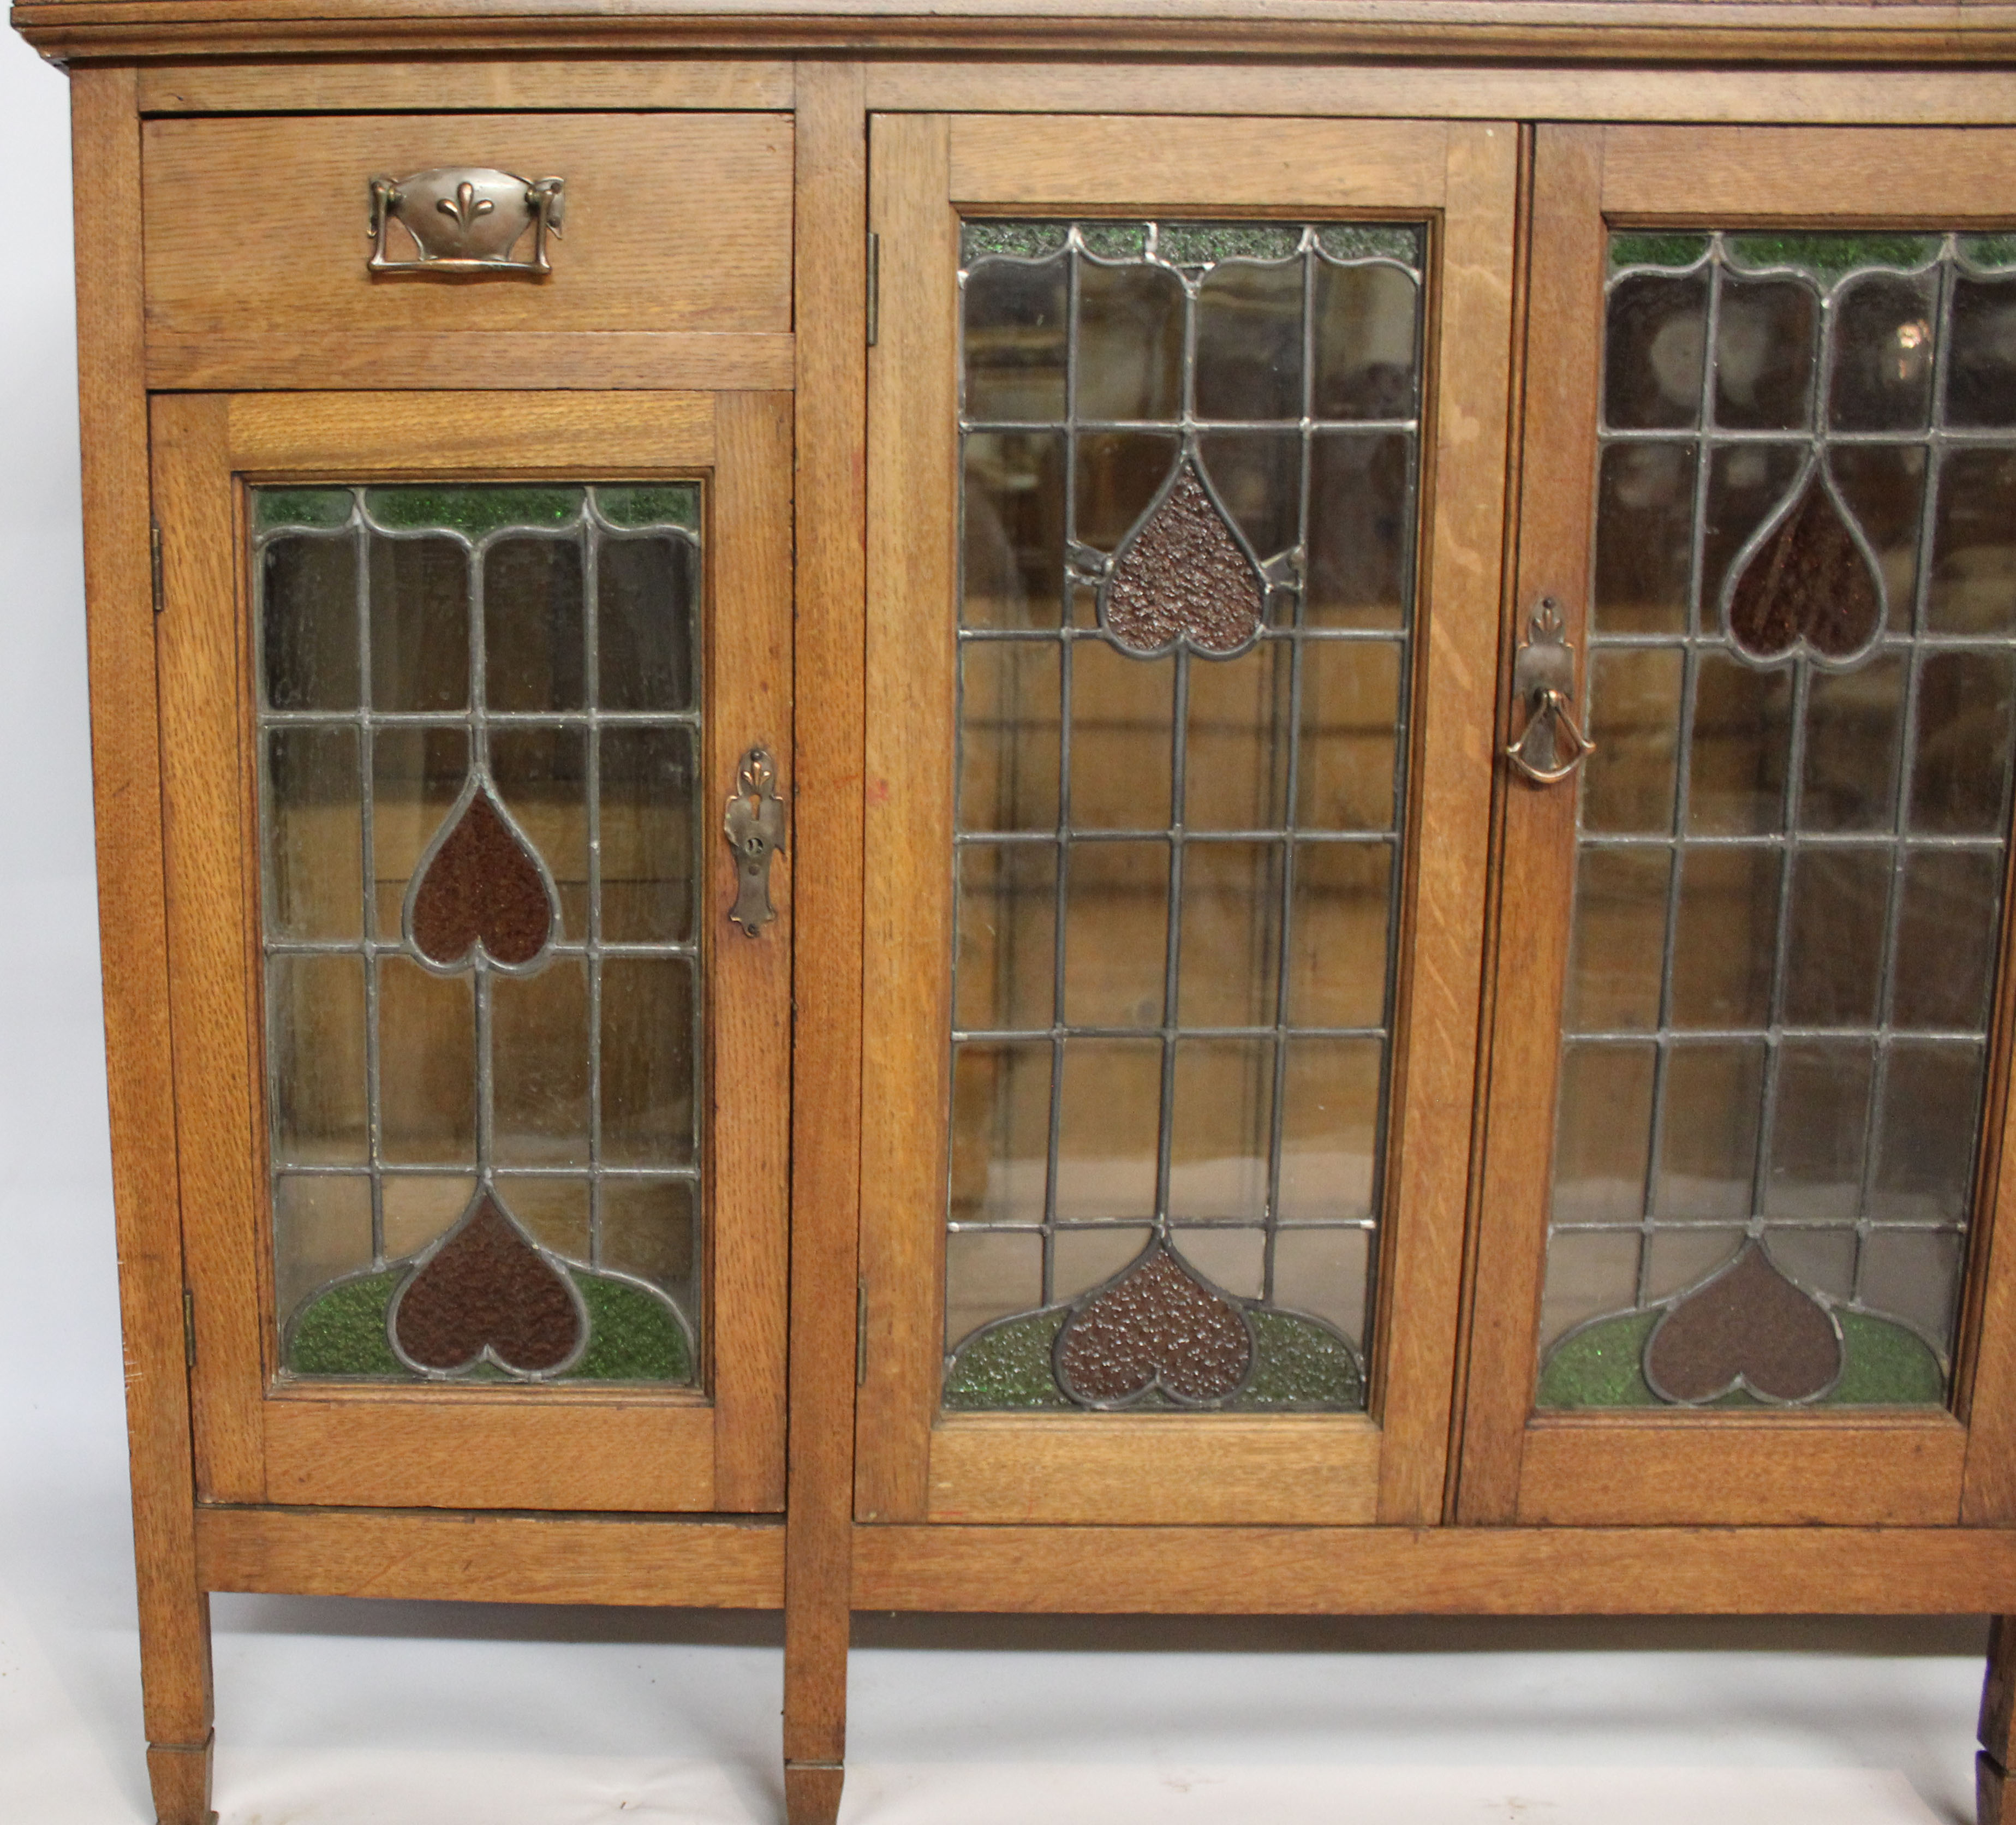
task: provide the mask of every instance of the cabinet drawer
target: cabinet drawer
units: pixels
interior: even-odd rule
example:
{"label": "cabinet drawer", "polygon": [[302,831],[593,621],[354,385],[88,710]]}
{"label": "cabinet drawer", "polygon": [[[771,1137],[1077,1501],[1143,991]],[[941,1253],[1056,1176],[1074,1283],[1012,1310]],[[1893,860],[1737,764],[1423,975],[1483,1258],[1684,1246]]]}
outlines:
{"label": "cabinet drawer", "polygon": [[[150,377],[156,386],[666,384],[789,384],[792,123],[783,113],[347,115],[344,117],[150,121],[145,128],[146,286]],[[461,165],[565,180],[564,234],[553,243],[550,274],[370,272],[370,180]],[[412,250],[395,228],[390,251],[401,257]]]}

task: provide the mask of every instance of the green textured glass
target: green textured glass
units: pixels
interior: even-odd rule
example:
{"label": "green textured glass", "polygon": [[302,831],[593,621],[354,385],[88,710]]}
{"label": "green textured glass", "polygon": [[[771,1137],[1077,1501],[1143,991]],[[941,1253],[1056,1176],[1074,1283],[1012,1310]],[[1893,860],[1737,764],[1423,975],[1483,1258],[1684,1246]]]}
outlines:
{"label": "green textured glass", "polygon": [[1420,262],[1421,230],[1411,225],[1327,225],[1318,229],[1317,243],[1323,253],[1338,262],[1378,258],[1395,260],[1417,269]]}
{"label": "green textured glass", "polygon": [[[559,1380],[686,1383],[693,1379],[693,1352],[685,1329],[665,1298],[635,1283],[580,1269],[569,1269],[569,1275],[582,1294],[591,1324],[589,1344],[577,1366]],[[308,1376],[405,1377],[409,1373],[387,1342],[387,1311],[408,1271],[401,1267],[343,1282],[322,1293],[306,1307],[291,1328],[285,1354],[285,1366],[293,1373]],[[474,1380],[504,1379],[487,1364],[471,1373]]]}
{"label": "green textured glass", "polygon": [[[1290,1410],[1362,1411],[1365,1400],[1363,1370],[1356,1354],[1342,1337],[1325,1325],[1294,1313],[1249,1308],[1257,1348],[1253,1373],[1244,1392],[1216,1411]],[[978,1333],[959,1351],[945,1380],[943,1404],[951,1410],[1061,1410],[1074,1405],[1060,1391],[1053,1366],[1053,1351],[1067,1310],[1057,1308],[999,1322]],[[1172,1410],[1175,1403],[1152,1396],[1136,1410]]]}
{"label": "green textured glass", "polygon": [[256,529],[262,531],[284,527],[332,527],[345,524],[352,511],[353,495],[349,489],[261,488],[254,490],[254,516]]}
{"label": "green textured glass", "polygon": [[1693,265],[1705,254],[1708,239],[1703,235],[1641,232],[1617,232],[1610,236],[1608,262],[1613,273],[1632,267],[1684,268]]}
{"label": "green textured glass", "polygon": [[2016,265],[2016,234],[2003,233],[1960,236],[1957,245],[1961,257],[1979,269],[1999,270]]}
{"label": "green textured glass", "polygon": [[1728,236],[1724,243],[1732,262],[1751,269],[1789,267],[1809,273],[1826,286],[1847,272],[1874,267],[1910,270],[1923,266],[1939,255],[1941,241],[1938,236],[1881,233],[1742,234]]}
{"label": "green textured glass", "polygon": [[[1538,1405],[1545,1409],[1619,1409],[1661,1406],[1645,1378],[1643,1365],[1647,1342],[1664,1312],[1658,1308],[1604,1320],[1573,1333],[1551,1352],[1542,1371]],[[1933,1406],[1944,1400],[1945,1373],[1934,1351],[1909,1327],[1870,1313],[1839,1310],[1845,1363],[1836,1387],[1816,1406]],[[1772,1409],[1769,1404],[1739,1388],[1708,1404],[1718,1409]]]}
{"label": "green textured glass", "polygon": [[585,492],[580,487],[517,487],[488,484],[465,487],[407,486],[371,488],[365,492],[366,510],[374,521],[388,529],[401,531],[446,530],[477,540],[502,527],[560,527],[572,523],[581,512]]}
{"label": "green textured glass", "polygon": [[1059,250],[1064,246],[1068,230],[1066,224],[1027,221],[973,221],[962,225],[962,259],[967,261],[990,254],[1038,258]]}
{"label": "green textured glass", "polygon": [[630,530],[671,526],[697,531],[700,524],[700,491],[697,484],[597,487],[592,491],[596,507],[610,524]]}
{"label": "green textured glass", "polygon": [[1179,266],[1202,266],[1233,258],[1270,260],[1288,258],[1295,254],[1301,243],[1300,226],[1265,223],[1188,224],[1172,223],[1161,225],[1156,248],[1161,259]]}
{"label": "green textured glass", "polygon": [[1086,249],[1098,257],[1111,259],[1139,259],[1145,253],[1147,243],[1147,224],[1133,221],[1081,225],[1081,237]]}

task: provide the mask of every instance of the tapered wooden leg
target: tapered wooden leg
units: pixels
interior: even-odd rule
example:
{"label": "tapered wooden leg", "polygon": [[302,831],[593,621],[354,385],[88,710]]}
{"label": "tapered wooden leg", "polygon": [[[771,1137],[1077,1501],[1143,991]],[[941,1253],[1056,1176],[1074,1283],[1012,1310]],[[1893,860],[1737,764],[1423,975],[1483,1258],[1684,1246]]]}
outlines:
{"label": "tapered wooden leg", "polygon": [[787,1810],[790,1825],[831,1825],[837,1817],[844,1781],[844,1769],[838,1765],[824,1766],[787,1763],[785,1770]]}
{"label": "tapered wooden leg", "polygon": [[159,1825],[215,1825],[218,1816],[210,1806],[214,1735],[197,1745],[149,1745],[148,1758],[150,1782]]}
{"label": "tapered wooden leg", "polygon": [[1993,1619],[1978,1736],[1981,1748],[1977,1760],[1977,1825],[2016,1825],[2016,1809],[2004,1809],[2011,1755],[2012,1714],[2016,1714],[2016,1616],[2000,1615]]}

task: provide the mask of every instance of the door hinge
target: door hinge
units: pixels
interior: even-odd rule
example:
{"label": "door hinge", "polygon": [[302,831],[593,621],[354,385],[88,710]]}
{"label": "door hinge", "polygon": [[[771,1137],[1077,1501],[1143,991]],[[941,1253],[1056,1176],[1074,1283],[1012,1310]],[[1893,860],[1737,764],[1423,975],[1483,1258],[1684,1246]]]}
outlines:
{"label": "door hinge", "polygon": [[871,230],[867,236],[866,263],[866,345],[871,347],[877,346],[879,328],[879,235]]}
{"label": "door hinge", "polygon": [[163,610],[164,596],[162,533],[158,524],[150,524],[150,555],[153,612],[158,616]]}
{"label": "door hinge", "polygon": [[193,1370],[196,1361],[196,1348],[193,1311],[193,1291],[185,1287],[182,1301],[185,1367]]}
{"label": "door hinge", "polygon": [[857,1282],[856,1388],[865,1385],[866,1377],[868,1340],[868,1305],[864,1283]]}

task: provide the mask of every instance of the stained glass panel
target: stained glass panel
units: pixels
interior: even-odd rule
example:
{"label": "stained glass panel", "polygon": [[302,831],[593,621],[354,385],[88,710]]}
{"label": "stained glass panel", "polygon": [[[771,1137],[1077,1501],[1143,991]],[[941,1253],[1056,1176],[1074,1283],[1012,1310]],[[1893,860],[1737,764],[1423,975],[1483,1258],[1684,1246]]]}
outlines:
{"label": "stained glass panel", "polygon": [[1999,934],[2016,707],[2011,525],[2016,523],[2016,427],[2004,405],[1993,251],[1965,236],[1877,233],[1612,236],[1588,693],[1597,748],[1585,769],[1543,1333],[1542,1407],[1939,1404],[1946,1397],[1983,1095],[1982,1066]]}
{"label": "stained glass panel", "polygon": [[267,1045],[276,1281],[283,1367],[295,1376],[529,1382],[556,1379],[689,1383],[698,1373],[700,1003],[697,973],[700,488],[666,485],[255,489]]}
{"label": "stained glass panel", "polygon": [[1361,1407],[1381,1187],[1406,764],[1422,324],[1422,230],[1392,223],[969,221],[963,230],[963,520],[955,1006],[944,1400],[952,1408],[1352,1409]]}

